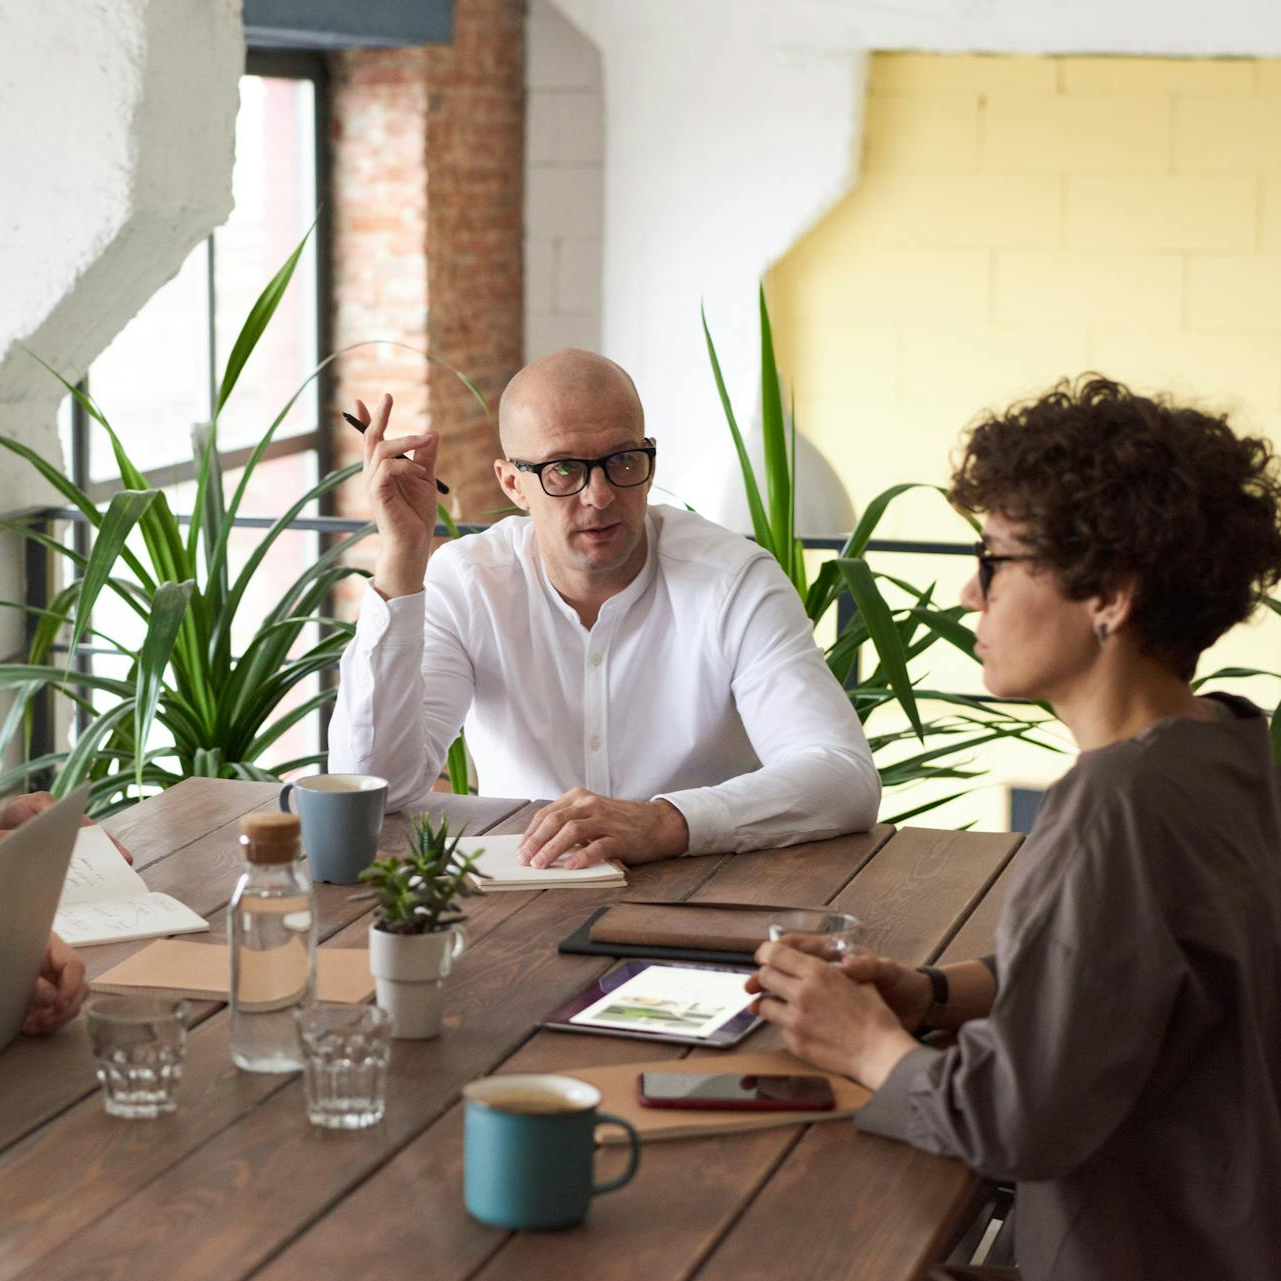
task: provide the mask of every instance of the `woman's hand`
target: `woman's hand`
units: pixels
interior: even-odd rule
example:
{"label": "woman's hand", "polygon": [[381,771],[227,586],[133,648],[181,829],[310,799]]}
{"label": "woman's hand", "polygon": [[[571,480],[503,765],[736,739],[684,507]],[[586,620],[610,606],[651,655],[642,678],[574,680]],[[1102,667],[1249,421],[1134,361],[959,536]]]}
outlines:
{"label": "woman's hand", "polygon": [[897,1015],[903,1028],[909,1032],[916,1032],[922,1025],[933,1001],[933,991],[928,978],[914,968],[903,965],[887,957],[879,957],[864,947],[842,957],[832,956],[822,935],[806,934],[785,934],[777,941],[798,951],[830,961],[837,961],[848,977],[875,986],[888,1007]]}
{"label": "woman's hand", "polygon": [[22,1032],[28,1035],[43,1035],[54,1031],[76,1015],[88,993],[84,963],[70,946],[57,935],[50,933],[40,973],[22,1025]]}
{"label": "woman's hand", "polygon": [[780,941],[762,944],[755,955],[762,968],[746,984],[748,991],[761,993],[752,1010],[780,1028],[787,1050],[824,1070],[853,1077],[872,1089],[879,1088],[897,1061],[917,1043],[904,1029],[900,1019],[872,984],[854,981],[843,968]]}
{"label": "woman's hand", "polygon": [[30,820],[56,803],[56,799],[47,790],[20,795],[11,799],[0,808],[0,830],[11,830]]}
{"label": "woman's hand", "polygon": [[846,975],[857,982],[873,985],[907,1032],[916,1032],[923,1026],[927,1014],[933,1002],[933,990],[928,977],[917,970],[886,957],[878,956],[868,951],[842,957],[841,968]]}

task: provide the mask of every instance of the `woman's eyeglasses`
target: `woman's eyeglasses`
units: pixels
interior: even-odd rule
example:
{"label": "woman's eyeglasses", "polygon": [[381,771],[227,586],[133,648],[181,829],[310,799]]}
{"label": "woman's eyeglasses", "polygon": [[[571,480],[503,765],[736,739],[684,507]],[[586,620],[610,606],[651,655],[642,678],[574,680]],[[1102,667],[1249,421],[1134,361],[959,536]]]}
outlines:
{"label": "woman's eyeglasses", "polygon": [[981,594],[986,602],[990,586],[998,566],[1007,562],[1031,561],[1037,558],[1027,554],[1015,555],[990,553],[983,542],[976,542],[973,546],[973,551],[978,561],[978,580]]}

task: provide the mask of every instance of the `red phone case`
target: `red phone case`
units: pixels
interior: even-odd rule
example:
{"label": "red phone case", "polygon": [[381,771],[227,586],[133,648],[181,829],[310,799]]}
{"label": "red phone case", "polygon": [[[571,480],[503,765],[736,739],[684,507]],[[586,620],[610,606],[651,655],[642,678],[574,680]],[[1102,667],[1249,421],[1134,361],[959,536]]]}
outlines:
{"label": "red phone case", "polygon": [[[638,1102],[643,1106],[658,1109],[747,1111],[831,1111],[835,1106],[834,1095],[818,1101],[761,1098],[738,1099],[676,1098],[658,1099],[645,1095],[643,1091],[644,1073],[637,1075],[636,1089]],[[706,1073],[707,1077],[734,1074]],[[816,1074],[811,1074],[820,1079],[826,1079]],[[810,1074],[794,1074],[798,1077]]]}

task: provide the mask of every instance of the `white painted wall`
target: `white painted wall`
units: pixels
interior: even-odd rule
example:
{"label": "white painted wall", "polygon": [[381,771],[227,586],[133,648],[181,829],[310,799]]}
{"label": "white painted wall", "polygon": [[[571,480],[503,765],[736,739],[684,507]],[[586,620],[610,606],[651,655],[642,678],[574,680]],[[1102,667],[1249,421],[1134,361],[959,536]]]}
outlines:
{"label": "white painted wall", "polygon": [[525,356],[528,361],[567,345],[598,351],[601,337],[602,231],[604,134],[601,60],[599,50],[547,0],[531,0],[527,25],[526,199],[525,270]]}
{"label": "white painted wall", "polygon": [[828,5],[801,0],[783,5],[771,0],[646,0],[555,0],[559,7],[602,51],[605,80],[605,174],[602,350],[632,371],[646,406],[649,428],[669,448],[665,482],[703,510],[711,501],[699,481],[709,477],[704,444],[714,441],[724,449],[723,463],[733,466],[702,337],[698,308],[703,301],[742,418],[750,421],[756,401],[757,282],[764,269],[849,188],[855,177],[866,57]]}
{"label": "white painted wall", "polygon": [[[76,379],[156,289],[175,273],[191,248],[230,213],[234,126],[244,51],[238,0],[0,0],[0,171],[6,178],[0,189],[0,429],[56,458],[54,415],[62,390],[19,346],[26,345],[70,379]],[[25,469],[0,467],[0,510],[8,510],[34,498]]]}
{"label": "white painted wall", "polygon": [[[0,0],[0,278],[0,430],[56,461],[60,459],[54,414],[63,394],[58,384],[20,349],[25,344],[74,382],[163,281],[174,274],[192,247],[229,214],[238,79],[245,55],[238,0]],[[32,471],[6,453],[0,463],[0,513],[51,500],[54,492],[34,482]],[[20,550],[15,539],[0,540],[0,599],[21,596]],[[0,620],[0,653],[10,652],[21,633],[8,610]]]}
{"label": "white painted wall", "polygon": [[[701,507],[708,473],[733,465],[700,331],[697,310],[702,299],[739,414],[749,420],[757,398],[756,283],[774,261],[856,182],[868,49],[1254,55],[1281,54],[1281,5],[1272,0],[910,0],[535,0],[529,29],[531,74],[553,47],[545,7],[551,3],[599,50],[603,65],[604,199],[600,232],[604,254],[600,349],[633,372],[644,399],[652,432],[691,462],[666,471],[668,482]],[[595,195],[572,183],[552,188],[531,167],[527,213],[529,243],[537,246],[565,221],[588,236]],[[534,250],[529,283],[546,299],[547,261]],[[547,165],[555,155],[556,137],[542,132],[530,164]],[[565,148],[586,126],[577,119],[563,133]],[[555,344],[556,330],[534,328],[540,344]],[[531,113],[543,87],[531,82]]]}

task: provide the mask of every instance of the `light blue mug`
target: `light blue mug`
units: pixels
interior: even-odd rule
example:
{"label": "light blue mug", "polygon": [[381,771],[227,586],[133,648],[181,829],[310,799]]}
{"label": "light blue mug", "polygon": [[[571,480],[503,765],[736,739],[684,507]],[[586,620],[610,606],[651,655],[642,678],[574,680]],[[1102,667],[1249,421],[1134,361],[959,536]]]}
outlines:
{"label": "light blue mug", "polygon": [[[631,1180],[639,1166],[640,1140],[634,1128],[621,1117],[596,1112],[602,1096],[597,1088],[575,1078],[549,1074],[509,1074],[484,1078],[465,1086],[465,1203],[470,1214],[485,1223],[512,1230],[541,1230],[568,1227],[584,1219],[592,1197],[621,1187]],[[593,1181],[596,1126],[603,1122],[624,1128],[630,1145],[629,1163],[622,1175],[598,1184]]]}
{"label": "light blue mug", "polygon": [[322,774],[301,778],[282,787],[279,799],[280,810],[289,812],[291,795],[301,822],[303,844],[312,880],[341,884],[354,884],[376,855],[384,816],[388,785],[386,780],[375,776],[352,774]]}

